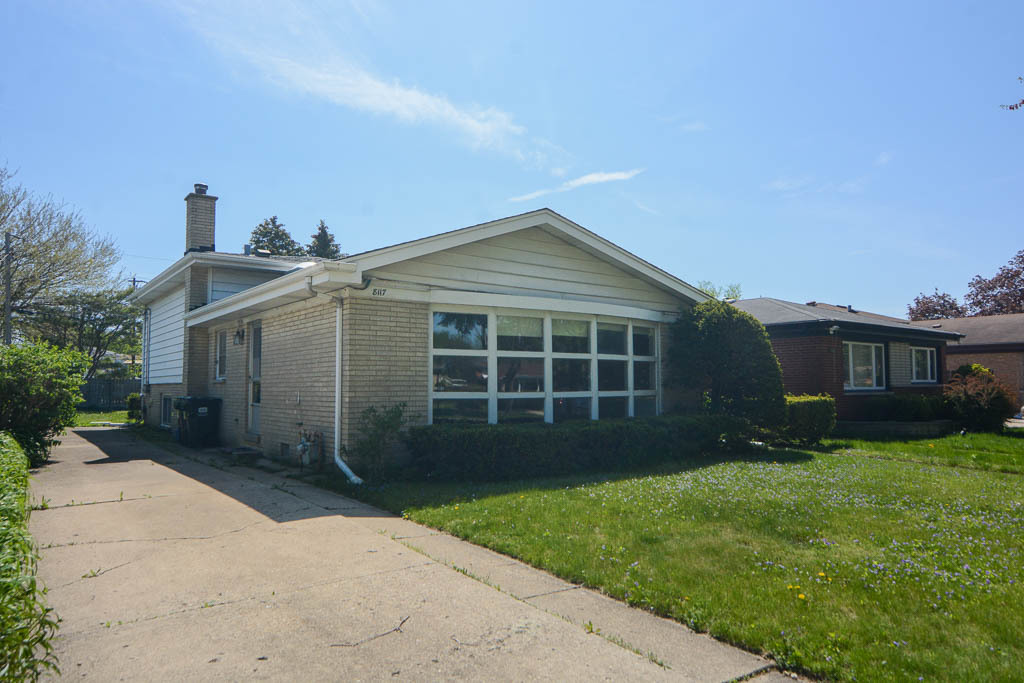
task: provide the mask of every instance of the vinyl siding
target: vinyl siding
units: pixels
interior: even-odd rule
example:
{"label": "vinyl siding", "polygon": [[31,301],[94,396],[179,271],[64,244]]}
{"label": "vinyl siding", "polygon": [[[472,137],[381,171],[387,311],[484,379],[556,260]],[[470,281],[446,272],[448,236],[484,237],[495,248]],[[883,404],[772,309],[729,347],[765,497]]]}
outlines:
{"label": "vinyl siding", "polygon": [[635,306],[656,310],[678,311],[681,303],[679,298],[539,228],[534,227],[397,263],[369,272],[370,276],[463,290],[521,295],[533,295]]}
{"label": "vinyl siding", "polygon": [[217,301],[280,276],[282,272],[270,272],[225,268],[211,268],[211,274],[210,295],[209,299],[210,303]]}
{"label": "vinyl siding", "polygon": [[154,384],[167,383],[179,383],[183,381],[184,325],[183,318],[185,310],[185,288],[183,287],[155,301],[151,306],[150,325],[147,343],[149,382]]}

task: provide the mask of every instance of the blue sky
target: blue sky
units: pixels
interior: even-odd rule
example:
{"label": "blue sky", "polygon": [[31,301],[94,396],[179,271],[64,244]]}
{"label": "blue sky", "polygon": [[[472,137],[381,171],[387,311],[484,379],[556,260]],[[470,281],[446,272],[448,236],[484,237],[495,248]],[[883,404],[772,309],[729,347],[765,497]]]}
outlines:
{"label": "blue sky", "polygon": [[195,182],[207,182],[218,200],[217,248],[238,252],[255,224],[274,213],[305,244],[322,217],[350,253],[548,206],[688,282],[741,283],[744,295],[826,301],[900,316],[919,291],[945,290],[961,298],[974,274],[991,275],[1020,249],[1024,115],[997,107],[1021,99],[1023,3],[809,3],[380,2],[67,2],[7,0],[0,11],[6,41],[0,72],[0,158],[28,189],[52,193],[79,208],[89,223],[117,238],[127,274],[150,278],[183,253],[184,196]]}

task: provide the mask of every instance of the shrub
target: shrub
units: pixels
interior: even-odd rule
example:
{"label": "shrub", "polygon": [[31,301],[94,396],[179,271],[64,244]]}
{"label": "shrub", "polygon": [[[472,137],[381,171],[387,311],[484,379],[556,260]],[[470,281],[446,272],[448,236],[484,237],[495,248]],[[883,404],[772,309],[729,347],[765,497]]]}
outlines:
{"label": "shrub", "polygon": [[55,439],[65,428],[74,424],[76,415],[75,407],[81,400],[80,387],[89,362],[86,356],[76,351],[56,348],[44,343],[24,343],[0,348],[0,431],[7,431],[20,443],[34,468],[44,462],[51,447],[59,442]]}
{"label": "shrub", "polygon": [[944,405],[944,399],[941,395],[901,394],[866,397],[863,401],[861,409],[862,419],[881,421],[924,421],[940,419],[946,416],[946,411]]}
{"label": "shrub", "polygon": [[142,420],[142,403],[140,393],[131,393],[126,398],[127,415],[129,420],[135,421],[137,422]]}
{"label": "shrub", "polygon": [[786,439],[807,445],[815,444],[828,435],[836,425],[836,406],[835,399],[829,395],[787,395],[785,398],[787,418],[783,434]]}
{"label": "shrub", "polygon": [[57,621],[51,609],[43,603],[44,592],[36,580],[36,550],[27,529],[28,517],[27,493],[28,481],[28,461],[23,451],[12,436],[0,432],[0,680],[35,680],[43,670],[58,671],[50,642],[57,629]]}
{"label": "shrub", "polygon": [[955,373],[945,388],[945,399],[952,416],[961,426],[974,431],[985,431],[998,432],[1002,430],[1004,422],[1016,413],[1015,397],[1012,391],[992,373],[979,365],[980,370],[972,367],[967,374]]}
{"label": "shrub", "polygon": [[358,425],[359,436],[351,447],[345,449],[346,455],[354,458],[368,467],[368,478],[374,481],[382,481],[384,474],[385,456],[390,452],[397,441],[401,430],[405,423],[404,411],[406,407],[406,403],[398,403],[378,410],[374,405],[366,409],[360,415]]}
{"label": "shrub", "polygon": [[758,425],[766,427],[779,427],[786,417],[781,368],[772,350],[768,335],[763,325],[752,316],[723,301],[710,300],[685,311],[672,326],[672,342],[667,354],[669,365],[669,385],[690,391],[696,391],[705,397],[705,407],[711,414],[725,414],[746,418]]}
{"label": "shrub", "polygon": [[749,439],[753,429],[747,420],[730,416],[697,415],[693,416],[666,416],[653,418],[573,422],[556,425],[437,425],[410,428],[406,441],[412,456],[414,476],[442,480],[499,481],[586,472],[629,470],[666,461],[691,458]]}

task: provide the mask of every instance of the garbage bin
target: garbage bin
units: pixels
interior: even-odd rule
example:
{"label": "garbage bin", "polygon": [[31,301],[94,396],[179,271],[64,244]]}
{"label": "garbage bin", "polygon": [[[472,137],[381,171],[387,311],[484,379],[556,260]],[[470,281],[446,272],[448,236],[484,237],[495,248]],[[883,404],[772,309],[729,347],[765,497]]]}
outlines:
{"label": "garbage bin", "polygon": [[178,441],[184,445],[195,448],[215,446],[219,444],[219,418],[221,407],[221,398],[184,396],[176,398],[174,402],[174,407],[178,412]]}

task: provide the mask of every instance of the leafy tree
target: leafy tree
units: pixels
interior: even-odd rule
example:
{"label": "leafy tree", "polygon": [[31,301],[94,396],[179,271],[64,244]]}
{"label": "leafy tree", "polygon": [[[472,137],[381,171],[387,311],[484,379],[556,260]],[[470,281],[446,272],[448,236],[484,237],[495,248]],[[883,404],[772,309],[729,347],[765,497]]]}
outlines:
{"label": "leafy tree", "polygon": [[936,287],[934,294],[928,295],[922,293],[915,298],[913,303],[908,306],[908,319],[913,320],[929,320],[966,317],[968,313],[967,308],[959,303],[956,298],[945,292],[939,292]]}
{"label": "leafy tree", "polygon": [[279,222],[277,216],[275,215],[263,221],[253,229],[249,242],[257,249],[264,249],[275,255],[292,256],[301,256],[307,252],[297,243],[285,229],[284,224]]}
{"label": "leafy tree", "polygon": [[110,282],[113,268],[121,257],[111,238],[100,234],[87,226],[77,211],[49,196],[39,197],[13,182],[14,174],[0,166],[0,241],[7,230],[15,235],[11,256],[12,306],[15,311],[31,308],[37,298],[64,294],[70,291],[104,286]]}
{"label": "leafy tree", "polygon": [[768,335],[763,325],[752,316],[722,301],[711,300],[695,306],[681,315],[671,328],[672,343],[668,353],[669,369],[669,383],[685,390],[701,392],[707,410],[713,414],[726,414],[746,418],[761,426],[772,427],[782,424],[786,410],[780,365],[772,350]]}
{"label": "leafy tree", "polygon": [[341,254],[340,249],[336,242],[333,234],[329,232],[328,227],[321,218],[316,234],[311,235],[312,239],[311,243],[306,248],[306,252],[311,256],[329,259],[337,259],[341,258]]}
{"label": "leafy tree", "polygon": [[734,283],[724,286],[716,286],[712,281],[706,280],[702,280],[697,283],[698,288],[718,300],[737,299],[742,298],[742,289],[740,284]]}
{"label": "leafy tree", "polygon": [[1024,312],[1024,249],[1022,249],[991,278],[984,278],[980,275],[975,276],[968,284],[969,290],[965,299],[971,314],[981,316]]}

